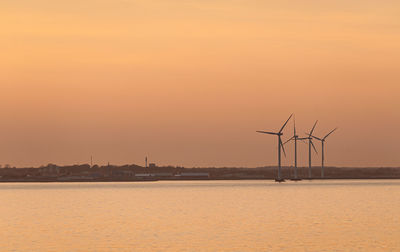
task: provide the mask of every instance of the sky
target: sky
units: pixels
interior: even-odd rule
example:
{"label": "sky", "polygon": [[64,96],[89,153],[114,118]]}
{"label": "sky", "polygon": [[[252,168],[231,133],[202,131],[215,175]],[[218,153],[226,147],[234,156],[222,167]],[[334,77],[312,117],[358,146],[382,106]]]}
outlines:
{"label": "sky", "polygon": [[[277,141],[275,136],[256,134],[256,130],[277,131],[291,113],[295,113],[297,129],[302,134],[311,128],[315,120],[319,120],[314,134],[321,137],[335,127],[340,128],[328,138],[326,145],[326,165],[341,166],[400,166],[400,63],[400,2],[396,0],[299,0],[295,1],[249,0],[57,0],[1,0],[0,6],[0,163],[19,167],[44,165],[54,163],[62,165],[89,163],[91,154],[95,164],[144,164],[145,156],[157,164],[193,167],[206,166],[230,166],[253,167],[277,164]],[[307,145],[300,144],[299,165],[307,165]],[[288,144],[284,165],[293,165],[293,145]],[[293,124],[292,120],[284,132],[283,140],[292,137]],[[313,165],[320,165],[321,154],[313,154]]]}

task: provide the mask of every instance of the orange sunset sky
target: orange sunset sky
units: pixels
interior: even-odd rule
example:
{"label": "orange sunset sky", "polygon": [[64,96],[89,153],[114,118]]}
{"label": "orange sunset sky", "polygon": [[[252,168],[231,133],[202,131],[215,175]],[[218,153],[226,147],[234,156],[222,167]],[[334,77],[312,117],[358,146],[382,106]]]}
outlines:
{"label": "orange sunset sky", "polygon": [[[276,164],[277,137],[257,134],[256,130],[276,131],[292,112],[296,114],[297,130],[302,133],[311,128],[315,120],[320,119],[315,133],[319,137],[338,125],[339,130],[327,140],[326,165],[347,166],[400,166],[400,0],[300,0],[296,1],[242,0],[26,0],[1,0],[0,8],[0,163],[19,167],[51,163],[64,164],[89,163],[91,154],[97,164],[143,163],[147,154],[151,162],[164,165],[205,166],[241,166],[250,167]],[[307,165],[307,145],[299,145],[300,165]],[[292,145],[288,145],[284,165],[292,164]],[[284,141],[292,134],[292,121],[285,130]],[[321,164],[319,155],[313,157],[315,166]]]}

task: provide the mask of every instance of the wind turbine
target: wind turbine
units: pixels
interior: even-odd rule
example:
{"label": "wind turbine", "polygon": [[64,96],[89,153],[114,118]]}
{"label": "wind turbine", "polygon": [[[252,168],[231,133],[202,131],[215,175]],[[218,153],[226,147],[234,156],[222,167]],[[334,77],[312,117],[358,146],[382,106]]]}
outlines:
{"label": "wind turbine", "polygon": [[319,138],[315,136],[311,135],[311,137],[312,137],[320,141],[321,141],[322,151],[321,158],[322,162],[321,167],[321,178],[324,178],[324,145],[326,138],[330,135],[335,131],[338,129],[336,128],[335,128],[322,138]]}
{"label": "wind turbine", "polygon": [[303,140],[308,140],[309,148],[309,178],[310,180],[312,176],[311,172],[312,168],[312,158],[311,147],[313,148],[316,153],[317,153],[317,151],[314,145],[312,140],[313,140],[312,134],[315,128],[318,121],[319,120],[317,120],[314,125],[310,132],[305,134],[308,134],[308,137],[302,138],[300,139]]}
{"label": "wind turbine", "polygon": [[294,175],[294,179],[291,180],[300,180],[302,179],[298,179],[297,164],[297,142],[298,140],[302,140],[304,138],[298,138],[300,137],[296,134],[296,130],[295,117],[294,119],[294,133],[292,137],[286,141],[283,145],[284,145],[290,141],[294,141],[294,145],[295,149],[294,154],[295,152],[294,165],[295,163]]}
{"label": "wind turbine", "polygon": [[256,132],[265,134],[276,135],[278,136],[278,178],[274,180],[278,182],[283,182],[284,180],[281,176],[281,147],[283,151],[285,156],[287,156],[286,155],[281,138],[281,137],[283,134],[282,132],[286,125],[293,115],[292,113],[289,118],[286,121],[278,132],[272,132],[260,131],[256,131]]}

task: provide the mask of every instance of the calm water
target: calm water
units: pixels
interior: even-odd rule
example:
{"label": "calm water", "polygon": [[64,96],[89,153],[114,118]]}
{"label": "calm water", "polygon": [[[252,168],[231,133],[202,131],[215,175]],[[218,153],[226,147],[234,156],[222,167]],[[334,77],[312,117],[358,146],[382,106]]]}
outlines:
{"label": "calm water", "polygon": [[213,181],[167,182],[105,183],[40,183],[0,184],[0,251],[145,251],[149,250],[166,251],[361,251],[400,251],[400,181],[391,180],[362,181],[290,182],[281,184],[265,181]]}

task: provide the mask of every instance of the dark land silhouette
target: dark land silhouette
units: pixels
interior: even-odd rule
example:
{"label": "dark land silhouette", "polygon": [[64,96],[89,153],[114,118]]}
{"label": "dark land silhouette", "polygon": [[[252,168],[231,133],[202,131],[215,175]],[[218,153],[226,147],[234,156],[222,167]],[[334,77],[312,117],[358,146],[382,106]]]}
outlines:
{"label": "dark land silhouette", "polygon": [[[28,168],[20,168],[10,167],[0,168],[0,182],[50,182],[97,181],[143,181],[166,180],[223,180],[246,179],[275,179],[277,176],[277,167],[273,166],[252,168],[243,168],[225,167],[217,168],[213,167],[203,168],[190,168],[170,166],[158,166],[151,164],[148,168],[136,165],[124,165],[120,166],[112,165],[100,166],[96,165],[92,166],[88,164],[65,166],[61,166],[51,164],[36,168],[32,167]],[[324,179],[400,179],[400,167],[368,167],[364,168],[346,167],[325,167],[324,174]],[[282,167],[281,173],[282,179],[290,179],[294,177],[294,167]],[[308,179],[308,167],[298,167],[298,177],[304,179]],[[321,179],[321,167],[312,167],[312,179]]]}

